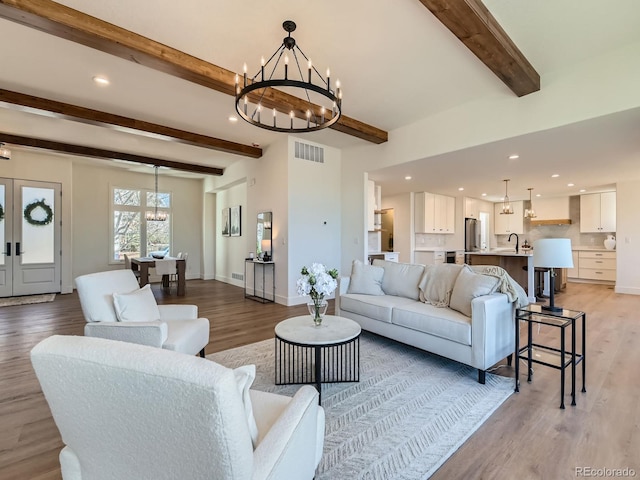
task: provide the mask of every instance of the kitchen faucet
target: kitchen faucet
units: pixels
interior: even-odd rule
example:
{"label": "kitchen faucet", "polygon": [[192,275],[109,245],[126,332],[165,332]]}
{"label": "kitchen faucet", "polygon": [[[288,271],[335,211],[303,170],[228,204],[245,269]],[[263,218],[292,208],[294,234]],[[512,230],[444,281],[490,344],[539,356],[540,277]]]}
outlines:
{"label": "kitchen faucet", "polygon": [[514,233],[511,233],[508,238],[509,243],[510,242],[513,235],[515,235],[516,239],[516,243],[515,250],[517,254],[519,251],[519,239],[518,234]]}

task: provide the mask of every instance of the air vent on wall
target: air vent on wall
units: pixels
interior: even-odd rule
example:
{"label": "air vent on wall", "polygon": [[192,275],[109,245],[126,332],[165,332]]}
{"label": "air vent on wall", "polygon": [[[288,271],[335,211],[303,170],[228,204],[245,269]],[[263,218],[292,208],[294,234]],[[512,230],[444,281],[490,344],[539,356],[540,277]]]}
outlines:
{"label": "air vent on wall", "polygon": [[311,145],[296,141],[295,142],[295,158],[311,161],[319,163],[324,163],[324,149],[321,147]]}
{"label": "air vent on wall", "polygon": [[238,273],[232,272],[232,279],[241,280],[245,279],[244,278],[244,275],[242,273]]}

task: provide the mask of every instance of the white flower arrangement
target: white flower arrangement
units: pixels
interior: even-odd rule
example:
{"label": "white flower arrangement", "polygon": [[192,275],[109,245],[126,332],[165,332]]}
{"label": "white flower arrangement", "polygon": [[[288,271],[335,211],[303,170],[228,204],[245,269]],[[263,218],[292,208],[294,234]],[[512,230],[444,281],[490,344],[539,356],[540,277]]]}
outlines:
{"label": "white flower arrangement", "polygon": [[331,295],[337,287],[337,283],[338,273],[337,269],[327,270],[324,264],[314,263],[311,268],[303,267],[301,271],[301,276],[297,281],[297,293],[300,295],[309,295],[315,303],[321,302],[325,296]]}

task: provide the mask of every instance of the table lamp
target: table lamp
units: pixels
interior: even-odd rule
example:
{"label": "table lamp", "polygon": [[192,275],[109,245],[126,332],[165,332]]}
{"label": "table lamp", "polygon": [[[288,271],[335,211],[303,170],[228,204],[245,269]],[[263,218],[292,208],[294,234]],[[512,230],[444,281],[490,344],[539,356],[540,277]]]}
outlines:
{"label": "table lamp", "polygon": [[533,247],[534,267],[550,268],[550,294],[548,306],[542,306],[543,310],[554,312],[559,312],[563,310],[562,307],[556,307],[554,304],[555,278],[556,274],[554,269],[559,268],[573,268],[573,260],[571,246],[571,240],[564,238],[551,238],[547,239],[542,239],[535,241]]}
{"label": "table lamp", "polygon": [[268,239],[262,239],[261,244],[261,249],[263,253],[262,261],[270,261],[271,257],[270,253],[271,245],[271,241]]}

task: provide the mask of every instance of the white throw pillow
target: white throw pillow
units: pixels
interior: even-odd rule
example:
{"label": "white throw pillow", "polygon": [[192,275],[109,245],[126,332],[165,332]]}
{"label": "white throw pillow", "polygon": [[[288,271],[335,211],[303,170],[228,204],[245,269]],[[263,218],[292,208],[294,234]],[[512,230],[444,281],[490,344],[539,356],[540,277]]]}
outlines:
{"label": "white throw pillow", "polygon": [[400,296],[416,300],[420,299],[418,285],[424,271],[425,266],[411,264],[399,263],[376,259],[372,262],[374,266],[379,266],[384,268],[384,273],[382,281],[382,289],[386,295]]}
{"label": "white throw pillow", "polygon": [[384,272],[384,268],[365,264],[358,260],[354,260],[352,264],[352,270],[347,294],[385,295],[382,289],[382,283]]}
{"label": "white throw pillow", "polygon": [[149,284],[143,287],[128,293],[121,294],[117,293],[113,294],[114,305],[118,321],[125,322],[145,322],[156,321],[160,319],[160,312]]}
{"label": "white throw pillow", "polygon": [[471,318],[472,313],[471,302],[473,298],[494,293],[498,285],[498,278],[476,273],[468,266],[464,266],[457,278],[451,295],[450,304],[451,308]]}
{"label": "white throw pillow", "polygon": [[259,434],[252,407],[249,390],[255,378],[256,372],[255,365],[244,365],[233,370],[237,385],[238,390],[242,398],[245,416],[251,437],[254,450],[257,445],[258,435]]}

